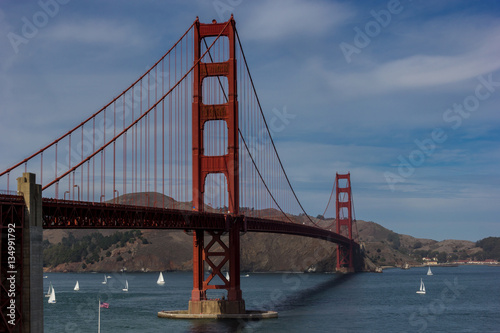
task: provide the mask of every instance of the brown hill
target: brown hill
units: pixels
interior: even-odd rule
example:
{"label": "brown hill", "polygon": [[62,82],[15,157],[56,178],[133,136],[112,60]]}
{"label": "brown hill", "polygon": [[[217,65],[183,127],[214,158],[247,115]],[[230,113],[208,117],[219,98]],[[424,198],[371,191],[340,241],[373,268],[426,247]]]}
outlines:
{"label": "brown hill", "polygon": [[[116,244],[106,251],[102,250],[97,254],[98,260],[62,264],[55,267],[45,267],[50,271],[99,271],[106,272],[119,271],[124,268],[130,271],[192,270],[192,236],[180,231],[142,229],[142,237],[126,244]],[[278,234],[256,233],[245,233],[241,239],[241,270],[250,272],[277,271],[304,271],[309,269],[319,271],[334,271],[336,244],[311,238]],[[419,264],[419,257],[415,255],[415,250],[427,251],[470,254],[478,251],[473,242],[450,240],[439,242],[428,239],[419,239],[406,235],[400,235],[376,223],[357,220],[357,227],[360,243],[367,257],[365,269],[371,270],[375,267],[371,261],[380,266],[400,266],[406,263],[413,265]],[[192,202],[177,202],[171,198],[155,193],[137,193],[120,196],[117,201],[122,204],[138,203],[148,206],[162,206],[170,208],[191,209]],[[44,239],[55,245],[71,233],[78,239],[96,232],[108,237],[119,230],[44,230]],[[335,229],[335,220],[310,218],[317,224],[326,228]],[[267,209],[262,211],[256,211],[252,214],[268,217],[280,216],[280,212],[274,209]],[[289,216],[298,223],[310,223],[306,216]],[[206,206],[206,211],[216,211],[210,207]]]}
{"label": "brown hill", "polygon": [[475,247],[475,243],[463,240],[445,240],[440,242],[430,239],[416,238],[408,235],[398,234],[375,223],[358,220],[357,225],[360,241],[365,247],[367,256],[375,263],[381,266],[401,266],[407,263],[410,265],[417,265],[421,264],[421,257],[420,253],[445,253],[449,257],[455,254],[462,254],[466,256],[470,256],[480,251],[480,248]]}

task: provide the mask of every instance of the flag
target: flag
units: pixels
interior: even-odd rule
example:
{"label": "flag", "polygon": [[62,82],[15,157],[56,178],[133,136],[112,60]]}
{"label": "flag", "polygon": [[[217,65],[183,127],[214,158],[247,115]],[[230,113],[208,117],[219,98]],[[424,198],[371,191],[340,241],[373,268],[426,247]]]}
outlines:
{"label": "flag", "polygon": [[100,307],[103,308],[109,308],[109,303],[101,303]]}

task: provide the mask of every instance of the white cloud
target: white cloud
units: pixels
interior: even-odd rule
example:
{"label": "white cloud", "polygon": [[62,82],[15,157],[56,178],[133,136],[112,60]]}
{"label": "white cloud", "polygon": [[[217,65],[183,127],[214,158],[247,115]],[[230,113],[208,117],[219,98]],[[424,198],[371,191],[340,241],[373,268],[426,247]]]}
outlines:
{"label": "white cloud", "polygon": [[[486,34],[482,31],[477,31],[475,35],[469,37],[474,47],[462,50],[462,52],[445,55],[437,54],[437,50],[427,49],[424,44],[419,47],[420,53],[403,57],[393,60],[377,63],[372,59],[373,64],[367,68],[360,69],[353,68],[353,70],[346,73],[339,73],[327,69],[328,62],[311,61],[310,66],[317,74],[323,76],[333,89],[349,95],[356,94],[377,94],[419,88],[424,88],[456,83],[465,80],[481,75],[493,72],[500,69],[500,26],[496,25]],[[450,34],[460,34],[460,31],[450,31]],[[389,43],[388,48],[397,46]]]}
{"label": "white cloud", "polygon": [[81,44],[109,44],[114,45],[118,44],[132,45],[140,45],[148,38],[144,38],[145,34],[141,32],[140,27],[128,22],[126,24],[117,21],[100,19],[83,19],[75,21],[64,21],[57,24],[51,25],[43,35],[43,38],[47,39],[55,43],[67,43],[69,42]]}
{"label": "white cloud", "polygon": [[246,39],[271,40],[300,36],[312,36],[325,33],[334,26],[339,24],[352,15],[352,11],[348,6],[332,2],[317,0],[312,1],[296,0],[277,0],[275,1],[261,1],[253,3],[253,7],[249,8],[242,20],[242,26],[241,31],[246,31],[251,32],[244,35]]}

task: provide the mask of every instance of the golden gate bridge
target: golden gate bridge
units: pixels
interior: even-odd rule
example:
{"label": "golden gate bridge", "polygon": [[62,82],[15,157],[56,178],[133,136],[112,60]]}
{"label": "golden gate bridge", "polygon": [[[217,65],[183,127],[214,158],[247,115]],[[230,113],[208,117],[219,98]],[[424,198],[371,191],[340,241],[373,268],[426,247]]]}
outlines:
{"label": "golden gate bridge", "polygon": [[[0,332],[14,332],[35,325],[33,308],[39,306],[36,294],[42,286],[41,259],[41,230],[90,228],[179,229],[193,234],[193,288],[189,302],[189,314],[205,314],[214,311],[207,290],[226,289],[227,295],[222,312],[226,314],[244,314],[246,310],[240,286],[240,234],[244,232],[261,232],[291,234],[322,239],[337,244],[337,271],[354,272],[354,257],[359,247],[353,233],[353,205],[349,174],[337,174],[329,204],[335,202],[336,219],[330,224],[320,223],[306,213],[292,186],[276,148],[254,85],[233,17],[228,22],[203,24],[197,19],[171,48],[146,72],[105,106],[46,146],[0,173],[1,269],[1,311]],[[15,325],[9,324],[8,314],[14,311]],[[15,299],[8,295],[12,284],[16,288]],[[7,309],[13,298],[15,310]],[[15,284],[6,278],[15,275]],[[228,270],[229,280],[222,273]]]}

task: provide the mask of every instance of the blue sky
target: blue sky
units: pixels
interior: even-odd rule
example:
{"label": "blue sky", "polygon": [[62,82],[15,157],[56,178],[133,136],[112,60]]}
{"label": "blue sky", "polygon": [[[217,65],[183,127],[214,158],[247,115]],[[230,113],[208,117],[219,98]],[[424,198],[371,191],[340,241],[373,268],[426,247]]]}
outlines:
{"label": "blue sky", "polygon": [[[39,1],[1,1],[0,6],[0,131],[0,169],[5,169],[47,143],[100,108],[134,81],[171,46],[199,15],[201,22],[224,21],[233,13],[264,111],[270,119],[276,109],[295,116],[283,130],[275,131],[274,138],[286,169],[299,197],[310,215],[322,214],[327,202],[336,172],[351,172],[356,218],[377,222],[397,232],[423,238],[476,240],[489,236],[500,236],[500,4],[490,1],[372,1],[368,2],[303,0],[252,1],[246,0],[162,1],[93,1],[43,0]],[[26,23],[42,18],[41,11],[50,13],[35,31],[25,28]],[[25,38],[13,40],[13,34]]]}

